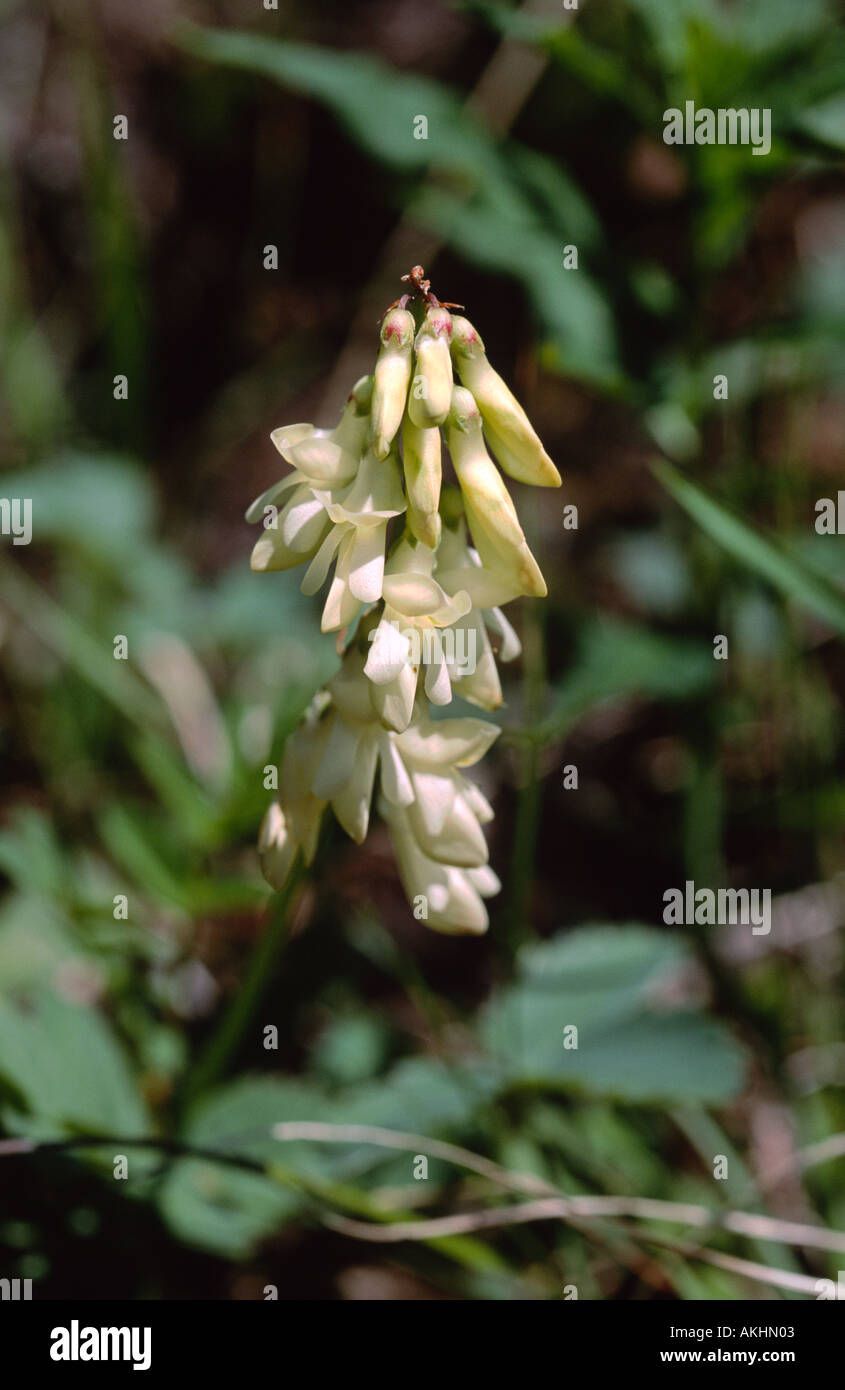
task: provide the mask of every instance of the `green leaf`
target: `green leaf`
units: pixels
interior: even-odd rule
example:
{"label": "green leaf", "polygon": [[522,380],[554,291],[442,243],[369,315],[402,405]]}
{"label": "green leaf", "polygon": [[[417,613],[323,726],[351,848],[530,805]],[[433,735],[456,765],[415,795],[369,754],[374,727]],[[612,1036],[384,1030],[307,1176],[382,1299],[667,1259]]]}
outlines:
{"label": "green leaf", "polygon": [[[428,1058],[403,1060],[383,1079],[330,1098],[315,1086],[293,1080],[247,1077],[222,1088],[193,1107],[181,1137],[195,1146],[221,1149],[315,1179],[359,1178],[396,1160],[395,1152],[361,1143],[329,1145],[302,1142],[280,1143],[271,1138],[271,1128],[280,1121],[320,1121],[335,1124],[364,1124],[431,1134],[445,1126],[462,1127],[475,1106],[490,1097],[500,1077],[489,1064],[471,1073]],[[182,1240],[233,1258],[243,1257],[303,1210],[302,1194],[268,1177],[241,1171],[210,1159],[182,1159],[175,1165],[160,1194],[160,1208],[170,1227]]]}
{"label": "green leaf", "polygon": [[572,271],[563,270],[563,234],[549,228],[548,222],[525,201],[505,210],[495,188],[485,190],[469,202],[439,188],[425,191],[413,204],[414,218],[430,226],[472,261],[497,274],[519,279],[548,338],[543,359],[552,368],[620,390],[623,381],[616,360],[616,339],[613,315],[598,284],[583,265]]}
{"label": "green leaf", "polygon": [[[368,54],[336,51],[314,45],[282,41],[244,32],[210,30],[191,25],[184,30],[181,42],[184,49],[206,60],[262,75],[325,103],[373,157],[398,169],[422,169],[433,163],[464,175],[474,184],[484,171],[496,165],[495,148],[480,123],[466,113],[457,94],[437,82],[416,75],[400,74]],[[428,119],[429,139],[414,139],[414,119],[422,113]]]}
{"label": "green leaf", "polygon": [[410,1058],[399,1062],[386,1077],[340,1099],[333,1117],[336,1122],[368,1124],[427,1134],[444,1127],[462,1126],[473,1109],[491,1096],[497,1083],[495,1072],[485,1065],[457,1066],[429,1058]]}
{"label": "green leaf", "polygon": [[48,818],[31,807],[20,806],[11,813],[7,828],[0,833],[0,870],[22,888],[36,888],[44,894],[56,894],[65,880],[66,869],[56,835]]}
{"label": "green leaf", "polygon": [[[724,1102],[741,1086],[744,1055],[724,1027],[692,1010],[667,1010],[658,1006],[659,995],[688,960],[689,949],[679,936],[634,924],[622,927],[586,926],[542,945],[523,949],[518,960],[519,981],[494,997],[481,1014],[481,1036],[512,1084],[567,1088],[639,1102],[657,1102],[673,1099],[702,1102]],[[578,1048],[564,1048],[564,1028],[576,1026]]]}
{"label": "green leaf", "polygon": [[[499,148],[483,125],[469,114],[460,96],[445,86],[408,73],[399,73],[365,54],[340,52],[235,32],[214,32],[193,27],[184,31],[183,46],[202,58],[264,75],[326,103],[371,156],[394,169],[423,172],[434,166],[440,175],[437,188],[427,188],[410,203],[412,220],[430,226],[475,263],[521,281],[549,338],[548,361],[558,369],[617,388],[623,383],[617,362],[614,318],[598,285],[582,264],[577,273],[561,273],[563,242],[577,243],[582,252],[600,240],[600,224],[586,199],[569,179],[543,156],[507,141]],[[413,139],[414,119],[423,113],[428,121],[428,139]],[[457,176],[457,186],[443,187],[443,172]]]}
{"label": "green leaf", "polygon": [[845,94],[838,93],[803,112],[798,119],[799,126],[817,139],[838,149],[845,149]]}
{"label": "green leaf", "polygon": [[637,695],[658,699],[680,700],[692,697],[707,689],[714,679],[712,653],[697,642],[664,635],[612,619],[602,619],[581,628],[571,671],[557,688],[551,713],[539,728],[538,737],[545,742],[556,737],[589,709],[605,700]]}
{"label": "green leaf", "polygon": [[773,541],[762,535],[698,487],[665,461],[655,459],[651,466],[656,477],[699,527],[738,561],[764,578],[788,598],[814,613],[838,633],[845,636],[845,597],[819,575],[807,568]]}
{"label": "green leaf", "polygon": [[[229,1258],[247,1257],[261,1239],[277,1231],[303,1209],[303,1196],[271,1179],[211,1159],[180,1159],[170,1172],[157,1197],[161,1212],[172,1231],[183,1241]],[[325,1101],[320,1092],[294,1081],[249,1077],[234,1082],[204,1099],[192,1110],[180,1137],[194,1146],[225,1150],[261,1162],[273,1162],[318,1174],[327,1171],[328,1159],[311,1145],[280,1145],[270,1137],[271,1126],[283,1120],[325,1119]]]}
{"label": "green leaf", "polygon": [[136,1137],[149,1132],[149,1122],[124,1053],[99,1013],[43,993],[26,1007],[0,1000],[0,1083],[5,1083],[15,1099],[3,1107],[3,1122],[41,1137],[68,1132],[103,1133]]}
{"label": "green leaf", "polygon": [[11,495],[22,495],[32,499],[37,542],[48,540],[78,547],[84,555],[124,570],[128,554],[149,544],[155,515],[154,495],[150,477],[130,458],[111,454],[84,454],[68,451],[12,477],[6,483]]}

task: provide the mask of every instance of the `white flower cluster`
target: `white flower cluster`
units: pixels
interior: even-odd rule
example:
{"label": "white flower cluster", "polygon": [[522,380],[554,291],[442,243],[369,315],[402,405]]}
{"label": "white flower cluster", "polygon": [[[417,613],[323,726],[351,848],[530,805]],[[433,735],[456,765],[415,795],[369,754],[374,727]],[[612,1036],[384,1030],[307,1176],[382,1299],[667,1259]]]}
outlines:
{"label": "white flower cluster", "polygon": [[[484,899],[498,891],[482,827],[494,814],[483,794],[461,771],[479,760],[499,732],[483,718],[431,718],[431,706],[447,706],[455,692],[487,711],[503,702],[491,633],[503,661],[519,655],[520,645],[500,606],[520,595],[543,596],[547,591],[488,443],[503,471],[524,483],[558,486],[561,478],[517,401],[487,359],[474,326],[437,303],[419,266],[409,276],[416,290],[385,314],[374,374],[357,382],[334,431],[299,424],[273,431],[272,440],[293,471],[252,503],[246,519],[265,523],[250,560],[256,571],[284,570],[306,563],[302,593],[316,594],[335,565],[322,614],[322,631],[338,631],[345,648],[341,668],[285,743],[278,796],[262,823],[259,846],[264,875],[276,889],[284,885],[298,853],[312,862],[326,805],[356,843],[366,838],[377,773],[379,810],[387,820],[403,884],[418,916],[443,933],[482,933],[489,925]],[[442,427],[459,488],[442,488]],[[402,515],[396,534],[388,540],[388,523]],[[457,650],[473,652],[472,662],[455,660]],[[466,641],[442,640],[448,629]],[[453,362],[462,384],[453,383]]]}

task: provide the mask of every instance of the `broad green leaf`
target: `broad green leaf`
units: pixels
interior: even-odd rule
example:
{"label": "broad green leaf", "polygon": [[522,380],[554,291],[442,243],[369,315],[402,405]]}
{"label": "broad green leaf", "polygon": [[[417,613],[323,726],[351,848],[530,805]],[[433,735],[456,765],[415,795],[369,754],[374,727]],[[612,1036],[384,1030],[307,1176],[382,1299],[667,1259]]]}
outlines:
{"label": "broad green leaf", "polygon": [[[176,1162],[157,1196],[160,1209],[171,1230],[184,1241],[229,1258],[246,1257],[260,1240],[275,1232],[302,1210],[302,1196],[272,1179],[211,1160],[186,1158]],[[247,1077],[220,1089],[193,1107],[180,1138],[197,1147],[223,1150],[261,1162],[277,1161],[283,1166],[316,1173],[327,1172],[327,1159],[313,1146],[277,1144],[270,1136],[271,1127],[282,1120],[326,1119],[325,1102],[319,1091],[294,1081]]]}
{"label": "broad green leaf", "polygon": [[411,1058],[399,1062],[386,1076],[339,1099],[336,1108],[337,1122],[368,1124],[428,1134],[445,1127],[462,1126],[472,1109],[487,1100],[494,1091],[497,1079],[493,1070],[483,1065],[452,1065],[430,1058]]}
{"label": "broad green leaf", "polygon": [[11,494],[32,498],[35,538],[39,543],[46,540],[78,547],[84,554],[123,568],[129,555],[149,543],[155,508],[151,478],[132,459],[114,455],[90,455],[68,452],[8,478],[5,484]]}
{"label": "broad green leaf", "polygon": [[[638,925],[582,927],[549,943],[523,950],[519,958],[517,983],[499,992],[481,1013],[481,1036],[511,1084],[568,1089],[640,1102],[657,1102],[673,1099],[702,1102],[726,1101],[742,1082],[743,1053],[722,1025],[692,1010],[669,1010],[659,998],[688,958],[688,948],[679,936]],[[577,1027],[577,1048],[564,1048],[564,1028]]]}
{"label": "broad green leaf", "polygon": [[[459,97],[441,84],[420,76],[398,73],[379,60],[361,52],[342,52],[304,43],[289,42],[239,31],[214,31],[191,25],[184,30],[181,42],[188,51],[209,61],[259,74],[326,103],[372,156],[397,168],[422,169],[432,163],[462,174],[475,184],[485,170],[495,169],[497,161],[492,143],[481,124],[464,111]],[[423,113],[428,121],[428,140],[413,139],[414,119]]]}
{"label": "broad green leaf", "polygon": [[67,1131],[137,1137],[149,1132],[150,1124],[124,1053],[101,1016],[93,1008],[81,1007],[44,992],[26,1005],[0,1000],[0,1088],[7,1086],[12,1099],[3,1106],[4,1123],[46,1137]]}

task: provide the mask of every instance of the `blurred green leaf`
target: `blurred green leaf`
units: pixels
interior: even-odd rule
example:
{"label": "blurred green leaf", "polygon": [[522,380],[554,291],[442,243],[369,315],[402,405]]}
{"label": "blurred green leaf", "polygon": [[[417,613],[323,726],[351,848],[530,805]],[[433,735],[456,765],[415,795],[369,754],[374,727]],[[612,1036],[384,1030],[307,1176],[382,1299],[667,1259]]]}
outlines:
{"label": "blurred green leaf", "polygon": [[799,126],[821,141],[838,149],[845,149],[845,94],[838,93],[802,112],[798,118]]}
{"label": "blurred green leaf", "polygon": [[789,599],[811,611],[841,635],[845,635],[845,597],[821,576],[802,564],[773,541],[763,536],[663,460],[655,460],[651,466],[657,478],[700,528],[738,561],[764,578]]}
{"label": "blurred green leaf", "polygon": [[580,631],[571,670],[555,690],[551,711],[537,730],[537,736],[544,742],[557,737],[594,705],[607,700],[638,695],[648,698],[678,700],[688,699],[706,690],[714,678],[712,652],[690,639],[671,637],[613,619],[602,619],[586,625]]}
{"label": "blurred green leaf", "polygon": [[[158,1195],[158,1205],[169,1227],[181,1240],[230,1258],[242,1258],[251,1252],[260,1239],[271,1234],[303,1209],[303,1198],[272,1179],[211,1160],[181,1158],[170,1171]],[[201,1100],[191,1111],[181,1137],[194,1146],[223,1150],[264,1163],[274,1160],[302,1171],[326,1173],[328,1160],[314,1146],[292,1145],[281,1146],[270,1138],[271,1126],[283,1120],[323,1118],[325,1102],[320,1092],[304,1084],[265,1077],[243,1078]]]}
{"label": "blurred green leaf", "polygon": [[[575,273],[563,271],[563,244],[577,243],[581,257],[600,237],[599,223],[586,198],[554,163],[542,155],[505,142],[501,148],[451,89],[418,76],[395,72],[368,55],[344,53],[235,32],[217,32],[192,28],[186,30],[181,43],[199,57],[262,74],[327,103],[371,155],[392,167],[421,171],[437,169],[438,185],[413,196],[409,212],[417,222],[428,224],[475,263],[521,281],[549,338],[549,364],[560,370],[620,388],[613,316],[598,285],[582,262]],[[428,140],[414,139],[413,122],[419,114],[428,119]],[[447,172],[457,179],[457,187],[450,186],[442,176]],[[379,103],[372,102],[373,90],[379,90]]]}
{"label": "blurred green leaf", "polygon": [[43,992],[26,1004],[0,1000],[0,1079],[9,1087],[14,1098],[3,1105],[3,1122],[16,1130],[47,1137],[67,1132],[103,1133],[136,1137],[149,1133],[150,1124],[128,1064],[121,1049],[102,1017],[94,1009],[77,1005]]}
{"label": "blurred green leaf", "polygon": [[[462,175],[472,184],[498,167],[494,148],[482,124],[464,110],[458,97],[445,86],[416,74],[398,73],[376,58],[361,52],[343,52],[304,43],[296,43],[238,31],[218,31],[192,26],[184,28],[179,42],[188,51],[205,60],[259,74],[324,102],[370,154],[383,162],[402,169],[423,169],[432,163]],[[428,139],[414,138],[414,120],[422,114],[428,119]]]}
{"label": "blurred green leaf", "polygon": [[[689,950],[677,935],[633,924],[622,927],[583,927],[545,944],[523,949],[518,958],[518,983],[499,992],[481,1013],[481,1036],[513,1084],[563,1088],[643,1102],[659,1102],[672,1099],[713,1103],[728,1100],[742,1084],[743,1054],[724,1027],[694,1011],[669,1011],[660,1004],[660,995],[689,958]],[[564,1048],[564,1029],[573,1025],[578,1029],[578,1048]]]}

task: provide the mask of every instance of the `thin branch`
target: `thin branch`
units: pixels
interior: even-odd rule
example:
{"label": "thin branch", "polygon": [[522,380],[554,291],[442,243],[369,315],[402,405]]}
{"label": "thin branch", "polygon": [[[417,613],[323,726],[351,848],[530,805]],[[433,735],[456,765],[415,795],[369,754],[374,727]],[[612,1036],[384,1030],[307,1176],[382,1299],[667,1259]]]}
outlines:
{"label": "thin branch", "polygon": [[377,1227],[332,1216],[325,1217],[327,1224],[357,1238],[380,1243],[396,1243],[406,1240],[434,1239],[451,1235],[547,1220],[629,1217],[695,1226],[711,1225],[737,1234],[778,1241],[785,1244],[832,1251],[845,1251],[845,1233],[742,1213],[715,1214],[704,1208],[640,1199],[590,1197],[577,1198],[548,1198],[511,1207],[457,1214],[428,1220]]}
{"label": "thin branch", "polygon": [[483,1157],[457,1145],[412,1133],[358,1124],[339,1125],[320,1122],[294,1121],[279,1123],[272,1128],[272,1137],[280,1142],[302,1141],[333,1144],[364,1143],[396,1150],[404,1150],[442,1159],[486,1178],[507,1190],[535,1195],[559,1195],[557,1191],[541,1178],[531,1174],[511,1171]]}
{"label": "thin branch", "polygon": [[818,1296],[818,1280],[814,1277],[764,1265],[698,1246],[664,1239],[648,1234],[643,1237],[650,1243],[673,1251],[689,1259],[704,1262],[732,1273],[769,1286]]}
{"label": "thin branch", "polygon": [[[807,1224],[784,1221],[756,1213],[737,1211],[719,1212],[701,1205],[645,1198],[589,1195],[568,1196],[535,1175],[510,1171],[466,1149],[416,1134],[363,1125],[336,1125],[319,1122],[285,1122],[272,1128],[273,1137],[282,1141],[307,1140],[324,1143],[368,1143],[389,1148],[425,1152],[485,1176],[505,1189],[549,1197],[550,1203],[540,1202],[498,1211],[500,1215],[543,1208],[545,1215],[523,1215],[522,1220],[560,1218],[579,1219],[631,1217],[640,1220],[664,1221],[698,1227],[712,1227],[756,1239],[781,1241],[785,1244],[845,1252],[845,1233]],[[490,1212],[437,1218],[425,1225],[493,1217],[498,1213]],[[389,1234],[396,1226],[384,1228],[376,1238],[383,1241],[402,1240],[405,1236]],[[419,1224],[408,1227],[419,1238]],[[517,1219],[512,1215],[504,1225]]]}
{"label": "thin branch", "polygon": [[[745,1212],[716,1212],[699,1205],[633,1197],[549,1195],[534,1201],[504,1208],[381,1225],[357,1221],[331,1213],[323,1213],[325,1225],[354,1238],[376,1243],[430,1240],[546,1220],[565,1220],[577,1227],[595,1220],[630,1218],[720,1229],[738,1235],[812,1249],[845,1252],[845,1233]],[[333,1125],[320,1122],[295,1121],[276,1124],[269,1133],[279,1142],[302,1141],[339,1144],[367,1143],[396,1150],[420,1151],[470,1170],[511,1191],[554,1193],[554,1189],[535,1175],[510,1171],[462,1147],[416,1134],[363,1125]],[[152,1149],[174,1155],[225,1164],[269,1176],[266,1164],[222,1149],[195,1146],[172,1138],[79,1135],[43,1142],[21,1136],[0,1141],[0,1158],[47,1152],[67,1152],[89,1148]],[[640,1229],[633,1233],[641,1240],[667,1246],[689,1256],[780,1287],[815,1293],[815,1280],[784,1271],[767,1271],[767,1267],[697,1247],[681,1246]]]}

